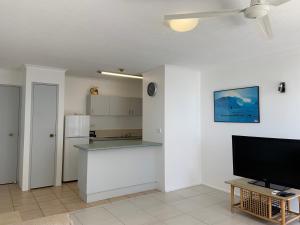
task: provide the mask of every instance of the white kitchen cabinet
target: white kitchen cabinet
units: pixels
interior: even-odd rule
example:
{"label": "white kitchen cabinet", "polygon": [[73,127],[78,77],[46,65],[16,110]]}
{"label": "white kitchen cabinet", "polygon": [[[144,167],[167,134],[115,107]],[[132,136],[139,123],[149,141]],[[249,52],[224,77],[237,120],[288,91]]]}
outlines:
{"label": "white kitchen cabinet", "polygon": [[87,112],[89,115],[100,116],[105,116],[109,115],[109,109],[110,97],[108,96],[96,96],[90,95],[89,97],[88,95],[87,108]]}
{"label": "white kitchen cabinet", "polygon": [[111,96],[109,102],[109,114],[112,116],[131,116],[131,100],[130,98],[114,96]]}
{"label": "white kitchen cabinet", "polygon": [[141,116],[142,114],[142,99],[140,98],[131,98],[130,109],[131,107],[131,115],[134,116]]}
{"label": "white kitchen cabinet", "polygon": [[87,112],[89,115],[96,116],[141,116],[142,114],[142,99],[140,98],[134,98],[115,96],[88,96],[87,107]]}

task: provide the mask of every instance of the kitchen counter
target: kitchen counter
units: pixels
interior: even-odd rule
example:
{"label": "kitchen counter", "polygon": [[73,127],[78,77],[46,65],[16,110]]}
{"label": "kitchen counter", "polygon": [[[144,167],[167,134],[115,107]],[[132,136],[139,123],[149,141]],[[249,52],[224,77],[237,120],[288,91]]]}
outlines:
{"label": "kitchen counter", "polygon": [[162,152],[162,144],[158,143],[149,142],[141,140],[111,140],[107,141],[99,141],[86,145],[78,145],[74,147],[79,148],[78,163],[78,181],[79,191],[81,199],[88,203],[105,199],[156,189],[158,189],[162,186],[161,181],[161,175],[162,167],[161,162]]}
{"label": "kitchen counter", "polygon": [[135,148],[146,147],[155,146],[159,146],[163,145],[159,143],[149,142],[141,140],[105,140],[103,141],[96,141],[90,144],[84,145],[76,145],[75,147],[79,148],[80,150],[91,151],[108,150],[112,149]]}

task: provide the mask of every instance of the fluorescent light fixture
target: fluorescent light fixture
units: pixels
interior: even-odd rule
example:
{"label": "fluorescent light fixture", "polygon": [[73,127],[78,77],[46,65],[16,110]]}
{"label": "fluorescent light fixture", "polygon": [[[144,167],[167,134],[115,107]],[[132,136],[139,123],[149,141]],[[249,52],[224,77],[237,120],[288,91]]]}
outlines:
{"label": "fluorescent light fixture", "polygon": [[143,79],[143,77],[141,76],[133,75],[129,74],[117,73],[109,72],[101,71],[97,71],[98,73],[102,75],[113,76],[128,78],[139,79]]}

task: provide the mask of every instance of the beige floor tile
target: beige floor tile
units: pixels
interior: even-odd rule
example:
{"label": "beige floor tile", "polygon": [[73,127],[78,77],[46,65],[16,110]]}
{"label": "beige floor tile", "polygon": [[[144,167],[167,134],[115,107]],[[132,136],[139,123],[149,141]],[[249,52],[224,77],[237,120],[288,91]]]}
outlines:
{"label": "beige floor tile", "polygon": [[0,194],[0,201],[2,199],[11,198],[11,196],[9,192],[5,193],[4,192]]}
{"label": "beige floor tile", "polygon": [[51,195],[53,193],[51,189],[45,188],[41,189],[36,189],[32,190],[32,192],[35,197],[40,196]]}
{"label": "beige floor tile", "polygon": [[140,193],[135,193],[127,195],[128,198],[134,198],[139,197],[147,194],[143,192],[138,192]]}
{"label": "beige floor tile", "polygon": [[91,202],[93,203],[88,203],[88,207],[92,207],[97,206],[109,204],[112,203],[108,200],[99,200],[101,201]]}
{"label": "beige floor tile", "polygon": [[61,186],[52,187],[50,188],[53,192],[57,193],[55,192],[67,192],[72,191],[68,185],[64,184]]}
{"label": "beige floor tile", "polygon": [[0,185],[0,192],[3,190],[8,190],[8,188],[9,186],[5,184],[4,185]]}
{"label": "beige floor tile", "polygon": [[59,207],[63,207],[62,203],[58,200],[56,199],[57,200],[53,200],[46,202],[41,202],[37,204],[39,205],[41,209],[52,208]]}
{"label": "beige floor tile", "polygon": [[72,196],[68,197],[59,199],[61,203],[65,204],[78,203],[82,202],[80,198],[77,196]]}
{"label": "beige floor tile", "polygon": [[53,193],[55,194],[57,198],[61,199],[62,198],[77,197],[78,197],[78,195],[72,191],[70,190],[68,191],[61,191],[63,192],[57,191]]}
{"label": "beige floor tile", "polygon": [[203,223],[202,223],[199,221],[190,216],[186,215],[181,216],[177,217],[176,217],[162,222],[166,223],[168,225],[207,225]]}
{"label": "beige floor tile", "polygon": [[45,216],[49,216],[59,214],[66,213],[67,211],[65,207],[57,207],[53,208],[48,208],[42,209],[42,211]]}
{"label": "beige floor tile", "polygon": [[35,219],[37,218],[44,217],[44,216],[41,210],[30,210],[28,211],[20,212],[20,213],[22,220],[26,221],[29,220]]}
{"label": "beige floor tile", "polygon": [[184,197],[180,195],[175,192],[171,192],[165,193],[160,192],[152,194],[149,195],[165,203],[169,203],[179,201],[185,199]]}
{"label": "beige floor tile", "polygon": [[20,206],[24,205],[35,204],[37,203],[35,199],[24,199],[20,198],[22,199],[14,199],[13,201],[13,205],[16,206]]}
{"label": "beige floor tile", "polygon": [[88,206],[88,204],[81,202],[77,203],[74,203],[64,204],[64,207],[70,212],[85,208],[89,207]]}
{"label": "beige floor tile", "polygon": [[4,213],[13,212],[14,210],[13,206],[11,205],[2,205],[2,204],[1,202],[0,209],[0,214]]}
{"label": "beige floor tile", "polygon": [[8,212],[10,213],[6,213],[0,214],[0,225],[4,225],[18,223],[22,222],[21,216],[20,216],[19,212]]}
{"label": "beige floor tile", "polygon": [[45,201],[47,202],[52,200],[56,200],[57,198],[54,194],[50,193],[52,194],[40,195],[35,197],[36,201],[39,202],[45,202]]}
{"label": "beige floor tile", "polygon": [[32,192],[19,192],[17,193],[11,193],[11,198],[14,199],[21,199],[19,198],[27,199],[34,198],[34,194],[33,196]]}
{"label": "beige floor tile", "polygon": [[12,205],[13,203],[12,204],[12,199],[8,197],[4,198],[0,198],[0,205],[1,203],[0,207],[3,206],[8,205]]}
{"label": "beige floor tile", "polygon": [[21,191],[19,186],[17,185],[19,184],[8,184],[8,188],[11,190],[16,190]]}
{"label": "beige floor tile", "polygon": [[154,217],[159,220],[164,220],[172,218],[183,214],[181,211],[172,206],[170,206],[166,204],[162,204],[162,205],[152,207],[145,210],[146,212]]}
{"label": "beige floor tile", "polygon": [[152,208],[156,206],[160,206],[164,204],[163,202],[159,200],[154,198],[147,195],[145,195],[138,197],[129,199],[130,203],[131,202],[138,207],[144,209]]}
{"label": "beige floor tile", "polygon": [[32,204],[22,205],[18,206],[14,206],[14,210],[17,211],[22,211],[22,212],[26,211],[39,210],[40,208],[38,204],[36,203]]}
{"label": "beige floor tile", "polygon": [[128,196],[119,196],[121,197],[116,197],[108,199],[110,202],[115,202],[125,200],[129,198]]}

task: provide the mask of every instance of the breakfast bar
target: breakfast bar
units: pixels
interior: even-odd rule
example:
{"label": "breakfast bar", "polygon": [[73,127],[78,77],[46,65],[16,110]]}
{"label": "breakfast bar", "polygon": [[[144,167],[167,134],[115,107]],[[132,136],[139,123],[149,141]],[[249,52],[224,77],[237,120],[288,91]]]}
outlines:
{"label": "breakfast bar", "polygon": [[160,172],[160,160],[162,144],[138,140],[116,140],[112,141],[98,141],[91,144],[83,145],[75,145],[79,150],[79,165],[78,182],[81,198],[87,203],[110,198],[159,188]]}

